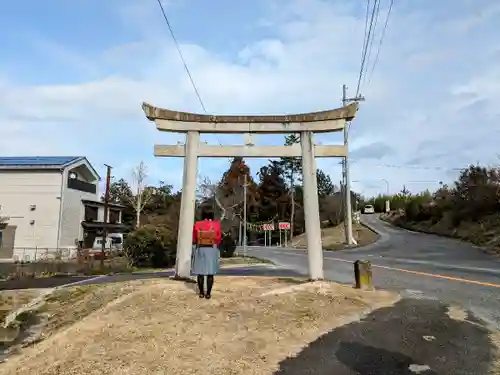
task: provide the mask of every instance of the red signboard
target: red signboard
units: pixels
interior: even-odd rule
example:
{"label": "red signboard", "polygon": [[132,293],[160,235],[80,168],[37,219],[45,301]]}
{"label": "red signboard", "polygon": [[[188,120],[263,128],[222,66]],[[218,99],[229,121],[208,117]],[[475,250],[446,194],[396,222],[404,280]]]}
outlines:
{"label": "red signboard", "polygon": [[279,225],[279,229],[284,230],[290,230],[291,226],[289,222],[280,222]]}
{"label": "red signboard", "polygon": [[270,231],[274,230],[274,224],[263,224],[262,226],[262,230],[266,231]]}

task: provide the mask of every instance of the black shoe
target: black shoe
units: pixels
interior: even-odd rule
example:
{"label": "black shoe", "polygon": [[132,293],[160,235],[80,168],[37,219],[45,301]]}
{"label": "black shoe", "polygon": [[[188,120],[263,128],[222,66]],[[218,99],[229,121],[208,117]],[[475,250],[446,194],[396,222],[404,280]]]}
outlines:
{"label": "black shoe", "polygon": [[199,296],[200,300],[202,298],[205,298],[205,295],[202,293],[200,293]]}
{"label": "black shoe", "polygon": [[206,294],[205,297],[206,299],[210,299],[211,298],[211,294]]}

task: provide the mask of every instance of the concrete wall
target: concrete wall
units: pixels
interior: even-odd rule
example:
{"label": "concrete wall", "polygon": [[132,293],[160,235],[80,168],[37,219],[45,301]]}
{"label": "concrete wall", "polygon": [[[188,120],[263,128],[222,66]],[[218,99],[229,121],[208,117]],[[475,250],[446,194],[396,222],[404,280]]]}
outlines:
{"label": "concrete wall", "polygon": [[8,221],[9,225],[17,226],[14,244],[15,248],[34,247],[56,248],[59,216],[62,172],[58,171],[0,171],[0,202],[2,216],[13,217]]}

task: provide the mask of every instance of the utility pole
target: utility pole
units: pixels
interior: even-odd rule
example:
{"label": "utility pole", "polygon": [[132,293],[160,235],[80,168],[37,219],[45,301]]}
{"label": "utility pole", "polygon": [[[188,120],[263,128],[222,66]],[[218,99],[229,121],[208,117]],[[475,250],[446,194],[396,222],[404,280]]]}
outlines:
{"label": "utility pole", "polygon": [[106,164],[105,165],[107,168],[106,184],[105,188],[104,205],[104,212],[103,225],[102,238],[101,259],[100,261],[102,270],[104,267],[105,250],[108,231],[107,228],[108,219],[109,203],[110,184],[111,178],[111,171],[112,167]]}
{"label": "utility pole", "polygon": [[244,194],[243,223],[243,251],[244,257],[246,257],[247,249],[247,175],[245,172],[244,179],[244,186],[243,184],[244,190]]}
{"label": "utility pole", "polygon": [[[350,176],[349,171],[349,163],[348,159],[349,149],[348,147],[349,143],[348,135],[350,124],[350,122],[344,126],[344,146],[346,150],[346,155],[343,161],[343,176],[345,192],[345,221],[344,219],[345,225],[346,240],[348,245],[353,245],[352,220],[351,192]],[[343,90],[342,103],[344,107],[350,102],[354,102],[365,101],[364,97],[360,96],[353,98],[347,98],[347,86],[344,84],[342,88]]]}

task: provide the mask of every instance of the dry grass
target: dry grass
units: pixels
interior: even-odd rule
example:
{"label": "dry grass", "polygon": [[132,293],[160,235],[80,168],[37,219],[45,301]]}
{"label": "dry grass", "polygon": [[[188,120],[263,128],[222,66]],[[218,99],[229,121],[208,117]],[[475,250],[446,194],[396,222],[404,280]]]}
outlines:
{"label": "dry grass", "polygon": [[[340,225],[333,227],[322,229],[322,242],[324,247],[333,250],[345,248],[345,230],[344,225],[342,222]],[[366,245],[375,241],[378,237],[378,235],[366,227],[360,224],[353,223],[353,235],[358,245]],[[306,247],[306,238],[305,234],[301,234],[301,235],[294,237],[293,244],[296,247]]]}
{"label": "dry grass", "polygon": [[[57,319],[78,320],[75,324],[58,329],[56,333],[32,347],[24,349],[20,355],[11,358],[0,367],[0,374],[83,374],[87,375],[98,374],[270,374],[276,370],[280,361],[299,352],[304,346],[332,328],[356,320],[373,309],[393,304],[399,297],[387,292],[361,292],[346,286],[323,282],[300,284],[268,278],[219,277],[212,300],[199,299],[190,287],[183,283],[166,280],[153,280],[108,286],[85,290],[78,288],[69,291],[70,295],[53,297],[47,310],[60,309]],[[89,311],[99,309],[82,319],[79,310]]]}
{"label": "dry grass", "polygon": [[497,350],[497,357],[493,364],[493,366],[491,370],[491,375],[500,375],[500,332],[496,332],[491,335],[491,337],[492,343],[496,346]]}
{"label": "dry grass", "polygon": [[265,264],[273,263],[269,261],[269,260],[252,257],[234,256],[236,257],[226,258],[221,258],[221,265],[222,267],[232,265],[237,265],[254,264],[258,264],[267,263]]}
{"label": "dry grass", "polygon": [[48,315],[47,324],[43,330],[42,337],[46,338],[56,332],[60,329],[68,326],[82,319],[111,302],[123,296],[131,293],[148,281],[138,280],[132,282],[116,284],[78,286],[70,288],[59,289],[46,299],[46,304],[38,311]]}
{"label": "dry grass", "polygon": [[0,322],[3,322],[6,316],[11,312],[20,308],[41,294],[44,291],[40,289],[26,289],[24,290],[14,290],[0,291]]}

